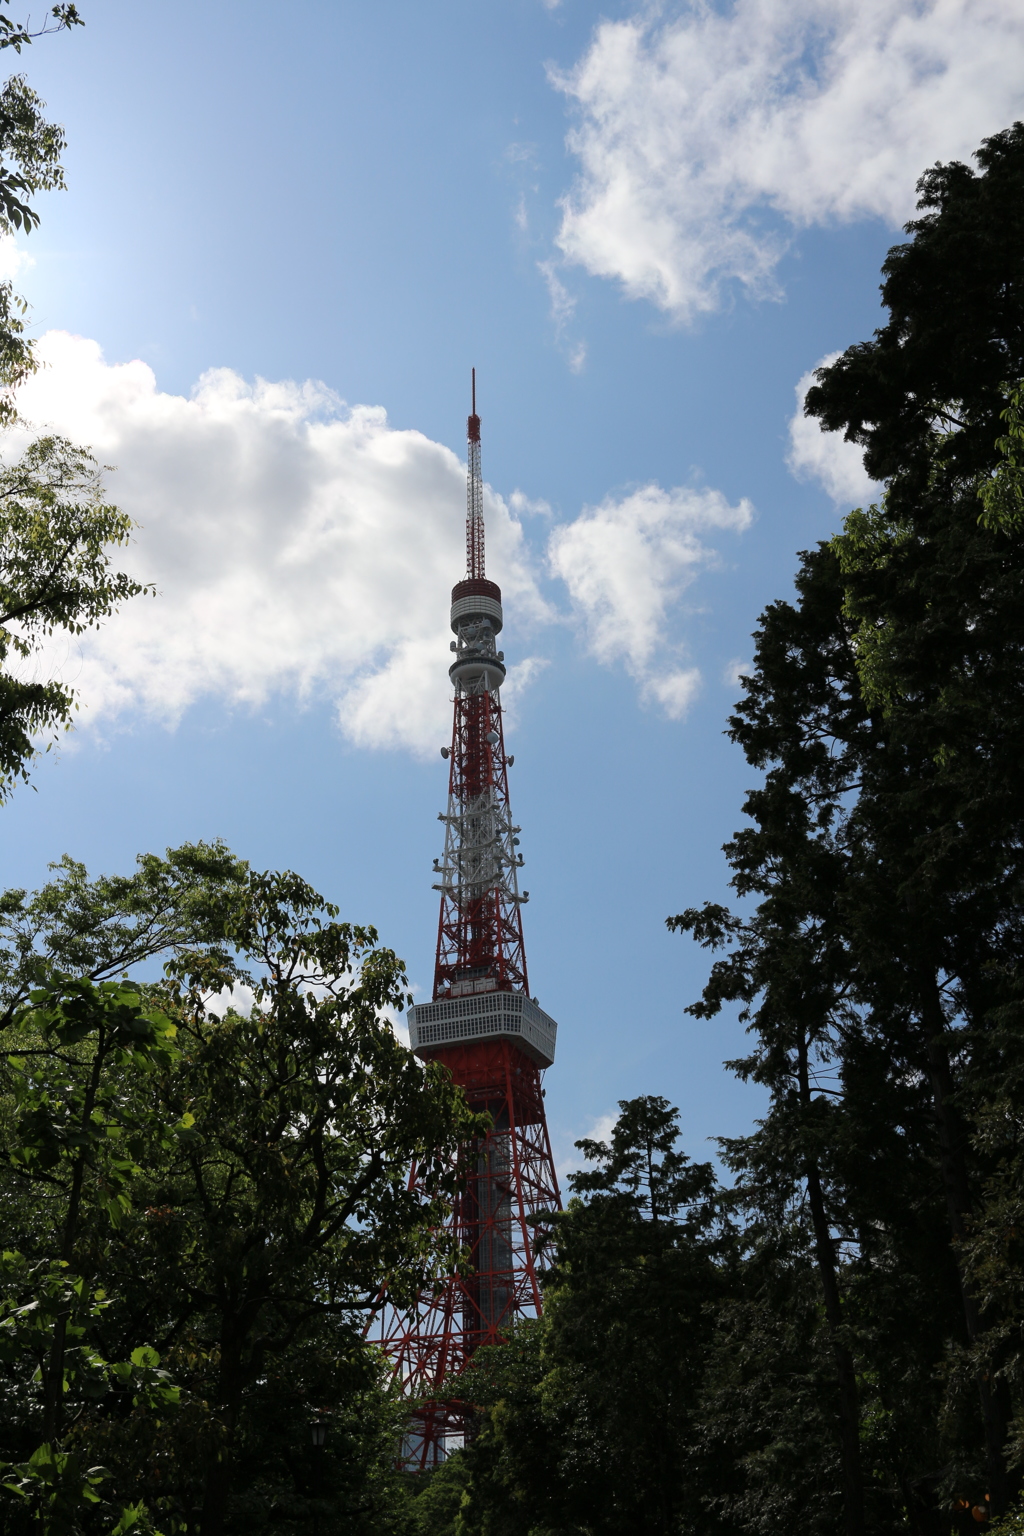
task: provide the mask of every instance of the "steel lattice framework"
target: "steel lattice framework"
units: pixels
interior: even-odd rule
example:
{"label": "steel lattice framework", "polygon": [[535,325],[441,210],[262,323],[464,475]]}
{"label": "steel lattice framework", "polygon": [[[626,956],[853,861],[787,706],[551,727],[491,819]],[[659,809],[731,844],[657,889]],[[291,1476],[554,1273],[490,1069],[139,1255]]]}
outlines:
{"label": "steel lattice framework", "polygon": [[448,672],[455,688],[452,742],[441,754],[451,759],[443,857],[435,862],[440,904],[433,1001],[410,1009],[410,1038],[417,1055],[445,1064],[475,1110],[489,1112],[493,1129],[458,1151],[458,1187],[449,1233],[467,1261],[408,1310],[392,1309],[384,1296],[372,1328],[413,1406],[403,1458],[408,1467],[425,1469],[444,1457],[446,1440],[472,1432],[473,1406],[458,1397],[457,1379],[478,1347],[499,1342],[516,1319],[541,1312],[533,1217],[561,1207],[545,1117],[541,1073],[553,1061],[556,1024],[530,999],[521,912],[530,893],[518,891],[519,829],[511,820],[500,694],[505,675],[504,657],[495,644],[503,622],[500,588],[485,575],[483,497],[474,371],[472,413],[468,420],[467,575],[452,591],[453,662]]}
{"label": "steel lattice framework", "polygon": [[[512,823],[509,805],[508,772],[499,695],[471,678],[466,691],[456,691],[450,760],[449,793],[443,861],[436,868],[441,896],[434,989],[435,1000],[466,980],[470,972],[495,982],[497,990],[529,991],[520,907],[527,898],[518,892],[518,872],[523,858],[517,851],[519,828]],[[476,585],[497,589],[493,583],[466,581],[454,590]],[[471,643],[463,633],[463,655]]]}

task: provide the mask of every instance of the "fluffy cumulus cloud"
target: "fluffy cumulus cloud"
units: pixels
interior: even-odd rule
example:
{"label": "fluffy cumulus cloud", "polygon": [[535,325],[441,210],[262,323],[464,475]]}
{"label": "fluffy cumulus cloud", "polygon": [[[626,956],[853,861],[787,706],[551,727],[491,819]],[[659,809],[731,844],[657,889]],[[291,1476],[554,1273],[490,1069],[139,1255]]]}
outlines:
{"label": "fluffy cumulus cloud", "polygon": [[[817,419],[804,416],[804,403],[808,390],[814,382],[815,368],[802,375],[796,387],[796,410],[789,424],[790,450],[786,461],[791,471],[800,480],[816,479],[837,506],[847,508],[877,500],[883,488],[869,477],[864,467],[862,450],[855,444],[847,441],[841,433],[823,431]],[[821,359],[816,368],[830,365],[840,355],[836,351]]]}
{"label": "fluffy cumulus cloud", "polygon": [[[447,606],[452,579],[464,564],[465,468],[454,453],[416,431],[392,429],[380,407],[347,407],[321,384],[246,382],[229,369],[208,372],[189,397],[160,392],[151,369],[141,361],[108,365],[97,343],[54,331],[40,341],[41,370],[21,389],[19,404],[27,425],[8,447],[14,453],[33,431],[55,430],[91,447],[101,463],[115,465],[110,494],[140,525],[122,563],[158,594],[133,600],[103,626],[70,643],[61,637],[36,666],[77,689],[85,723],[145,717],[173,725],[190,706],[205,697],[223,707],[258,707],[275,695],[333,701],[342,730],[355,745],[433,752],[449,731]],[[645,701],[680,719],[700,682],[696,667],[681,663],[679,598],[700,571],[717,558],[706,536],[745,528],[751,509],[709,489],[665,491],[653,484],[552,527],[547,535],[548,574],[565,584],[575,621],[599,664],[628,667]],[[529,556],[519,516],[553,517],[549,505],[514,492],[507,503],[487,489],[488,568],[502,584],[509,610],[513,660],[503,697],[511,709],[547,662],[529,650],[538,631],[558,615],[541,594],[541,568]]]}
{"label": "fluffy cumulus cloud", "polygon": [[574,522],[554,529],[548,542],[551,570],[565,582],[594,657],[606,665],[624,664],[638,682],[645,700],[656,704],[669,718],[681,719],[699,687],[700,675],[696,667],[680,664],[680,650],[672,641],[672,618],[682,592],[717,555],[702,537],[709,532],[742,531],[750,522],[753,508],[745,498],[733,507],[720,492],[712,489],[679,488],[669,491],[652,484],[583,512]]}
{"label": "fluffy cumulus cloud", "polygon": [[1024,109],[1024,10],[1017,0],[735,0],[719,9],[694,0],[688,4],[645,6],[631,19],[602,22],[577,67],[552,79],[571,101],[578,119],[568,142],[581,163],[579,180],[565,201],[559,243],[564,254],[596,274],[619,279],[631,297],[645,297],[684,322],[720,303],[722,285],[737,281],[756,297],[776,293],[776,266],[794,228],[873,216],[898,226],[911,213],[918,174],[937,159],[967,158],[984,136],[1007,126]]}
{"label": "fluffy cumulus cloud", "polygon": [[[453,452],[415,431],[393,429],[379,407],[347,407],[317,384],[247,384],[229,369],[208,372],[189,398],[159,392],[151,368],[139,361],[109,366],[95,342],[50,332],[39,345],[43,368],[21,391],[19,407],[33,427],[59,430],[117,467],[110,492],[141,526],[124,563],[158,590],[158,598],[137,598],[98,631],[48,658],[80,693],[91,718],[141,712],[172,723],[202,695],[227,704],[259,705],[275,692],[334,698],[342,728],[357,745],[431,749],[448,734],[447,595],[464,559],[464,469]],[[520,615],[536,621],[543,609],[524,554],[520,526],[499,498],[487,493],[489,563]]]}

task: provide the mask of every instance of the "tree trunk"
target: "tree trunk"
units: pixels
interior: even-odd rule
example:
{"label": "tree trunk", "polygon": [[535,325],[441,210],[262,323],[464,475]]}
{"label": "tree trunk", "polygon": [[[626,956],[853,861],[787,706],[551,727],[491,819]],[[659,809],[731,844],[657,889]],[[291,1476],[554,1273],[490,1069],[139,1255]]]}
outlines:
{"label": "tree trunk", "polygon": [[[940,1162],[948,1219],[953,1239],[967,1334],[974,1345],[987,1330],[976,1299],[966,1282],[958,1246],[966,1241],[968,1219],[973,1210],[967,1162],[968,1129],[953,1099],[955,1088],[946,1041],[946,1026],[935,972],[929,972],[922,985],[921,1017],[924,1026],[928,1069],[939,1146]],[[984,1430],[992,1515],[1004,1514],[1010,1501],[1011,1491],[1004,1453],[1008,1417],[987,1373],[980,1371],[976,1378]]]}
{"label": "tree trunk", "polygon": [[[826,1213],[817,1160],[808,1155],[805,1160],[805,1173],[814,1234],[816,1260],[822,1287],[827,1327],[839,1382],[840,1445],[843,1482],[844,1529],[847,1536],[865,1536],[865,1515],[859,1437],[859,1398],[853,1357],[843,1338],[843,1319],[833,1243]],[[802,1038],[798,1054],[800,1095],[803,1108],[808,1111],[811,1103],[806,1042]]]}
{"label": "tree trunk", "polygon": [[210,1466],[207,1475],[199,1526],[200,1536],[223,1536],[234,1473],[234,1444],[241,1403],[242,1389],[241,1353],[222,1343],[222,1353],[220,1375],[220,1393],[223,1406],[223,1421],[226,1432],[221,1454]]}

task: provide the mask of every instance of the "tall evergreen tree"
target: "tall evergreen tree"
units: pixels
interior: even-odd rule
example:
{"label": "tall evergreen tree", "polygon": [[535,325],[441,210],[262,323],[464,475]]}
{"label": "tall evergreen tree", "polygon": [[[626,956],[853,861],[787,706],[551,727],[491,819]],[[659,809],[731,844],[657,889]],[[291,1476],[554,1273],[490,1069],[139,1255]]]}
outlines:
{"label": "tall evergreen tree", "polygon": [[[713,1304],[723,1285],[722,1247],[725,1241],[710,1164],[692,1164],[678,1148],[678,1113],[663,1098],[645,1096],[622,1103],[609,1141],[577,1143],[591,1166],[569,1176],[574,1199],[551,1223],[543,1320],[523,1326],[506,1346],[482,1352],[463,1387],[485,1408],[482,1424],[457,1466],[440,1477],[440,1487],[461,1487],[455,1530],[462,1536],[523,1536],[540,1529],[558,1536],[623,1536],[641,1529],[659,1535],[708,1529],[711,1507],[697,1411],[711,1342]],[[439,1498],[437,1532],[450,1516]]]}
{"label": "tall evergreen tree", "polygon": [[[797,602],[771,605],[758,632],[756,668],[730,730],[766,781],[745,805],[753,823],[728,848],[738,892],[760,898],[754,917],[738,922],[713,907],[671,920],[712,945],[738,940],[728,960],[717,964],[699,1012],[739,998],[758,1032],[757,1050],[744,1066],[770,1085],[773,1109],[762,1131],[737,1152],[740,1168],[754,1169],[782,1149],[788,1178],[806,1191],[829,1330],[878,1384],[879,1401],[892,1404],[905,1352],[881,1360],[869,1337],[894,1339],[901,1308],[886,1272],[901,1273],[908,1295],[930,1287],[932,1329],[915,1344],[919,1368],[935,1369],[945,1350],[967,1350],[978,1404],[974,1418],[951,1396],[941,1428],[933,1393],[919,1397],[929,1421],[905,1440],[901,1483],[926,1492],[922,1510],[907,1496],[908,1518],[938,1520],[957,1491],[1003,1509],[1017,1484],[1004,1455],[1012,1404],[1006,1375],[988,1342],[996,1319],[965,1258],[992,1160],[976,1132],[999,1085],[1018,1074],[1023,821],[1018,769],[1024,744],[1022,558],[1013,520],[999,510],[1012,493],[1015,444],[999,431],[1008,388],[1024,372],[1024,128],[1018,124],[981,147],[979,174],[962,165],[938,166],[920,182],[922,214],[884,264],[888,325],[820,372],[806,409],[865,447],[866,467],[888,485],[879,506],[850,515],[839,538],[802,558]],[[870,1483],[874,1472],[855,1466],[864,1444],[864,1407],[845,1389],[842,1435],[848,1530],[854,1479]],[[809,1046],[825,1075],[816,1091],[803,1059]],[[842,1315],[860,1310],[869,1329],[851,1332]],[[831,1287],[829,1250],[844,1257]],[[936,1217],[944,1217],[945,1238],[935,1250]]]}

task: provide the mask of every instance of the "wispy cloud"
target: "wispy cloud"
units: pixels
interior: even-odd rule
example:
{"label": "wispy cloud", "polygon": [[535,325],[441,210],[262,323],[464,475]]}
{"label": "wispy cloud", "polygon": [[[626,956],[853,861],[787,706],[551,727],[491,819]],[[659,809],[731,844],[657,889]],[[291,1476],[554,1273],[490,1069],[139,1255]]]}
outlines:
{"label": "wispy cloud", "polygon": [[516,489],[507,497],[509,507],[515,516],[520,517],[524,515],[549,518],[553,515],[551,505],[545,500],[541,498],[534,499],[529,497],[520,489]]}
{"label": "wispy cloud", "polygon": [[718,553],[703,538],[709,532],[742,532],[752,520],[753,508],[745,498],[733,507],[718,490],[681,487],[669,491],[649,484],[618,499],[609,499],[550,534],[549,559],[553,572],[565,582],[592,654],[605,665],[623,665],[639,684],[643,699],[656,704],[671,719],[682,719],[700,686],[700,671],[683,660],[685,647],[677,634],[680,598],[702,569],[716,562]]}
{"label": "wispy cloud", "polygon": [[565,354],[571,371],[577,373],[582,372],[586,359],[586,345],[583,340],[569,338],[567,329],[575,314],[578,299],[570,291],[559,275],[558,264],[552,257],[536,263],[548,290],[551,317],[557,342]]}
{"label": "wispy cloud", "polygon": [[506,160],[513,164],[524,164],[535,168],[537,159],[537,144],[527,141],[513,141],[506,147],[505,154]]}
{"label": "wispy cloud", "polygon": [[984,136],[1005,127],[1024,108],[1024,11],[1017,0],[743,0],[721,7],[694,3],[645,5],[629,20],[601,22],[577,67],[550,75],[578,118],[567,142],[581,163],[579,180],[564,200],[559,245],[564,256],[595,274],[619,280],[632,298],[646,298],[682,323],[717,307],[733,283],[757,299],[779,294],[776,268],[795,230],[814,225],[873,216],[899,226],[913,209],[916,177],[937,159],[967,158]]}
{"label": "wispy cloud", "polygon": [[751,661],[740,658],[732,658],[726,665],[723,671],[722,680],[727,687],[738,688],[742,677],[751,675],[753,665]]}
{"label": "wispy cloud", "polygon": [[[569,1175],[587,1166],[587,1162],[574,1144],[568,1142],[568,1136],[563,1136],[556,1164],[556,1170],[560,1183],[565,1183]],[[608,1144],[619,1115],[613,1113],[608,1113],[594,1118],[585,1132],[574,1139],[578,1140],[584,1139]]]}

